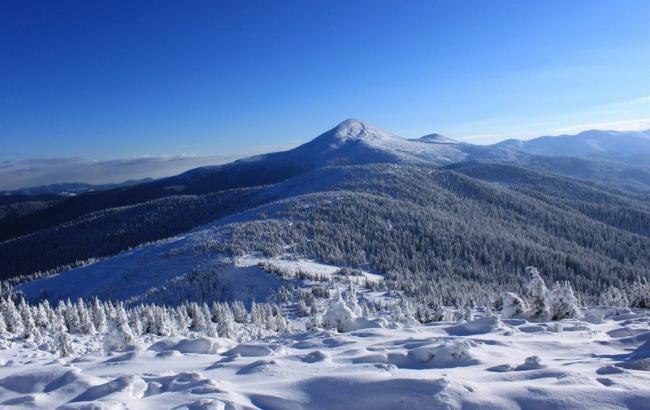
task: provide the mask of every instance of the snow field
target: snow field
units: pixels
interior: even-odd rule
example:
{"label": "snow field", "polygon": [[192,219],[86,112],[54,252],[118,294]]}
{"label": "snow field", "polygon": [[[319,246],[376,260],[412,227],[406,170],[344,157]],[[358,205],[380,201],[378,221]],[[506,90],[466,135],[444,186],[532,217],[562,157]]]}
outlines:
{"label": "snow field", "polygon": [[[600,323],[571,319],[554,322],[530,322],[524,319],[501,319],[497,317],[481,317],[469,322],[366,328],[347,332],[315,331],[238,344],[225,338],[185,337],[159,338],[137,349],[106,355],[99,350],[78,357],[60,358],[29,343],[5,342],[6,348],[0,351],[0,405],[7,408],[116,409],[299,409],[303,408],[336,409],[369,407],[374,409],[425,408],[547,409],[552,408],[601,409],[645,409],[650,398],[650,374],[645,366],[650,357],[650,313],[643,310],[625,312],[615,309],[596,308],[582,312],[585,317],[599,313],[603,318]],[[80,343],[99,343],[90,337]]]}

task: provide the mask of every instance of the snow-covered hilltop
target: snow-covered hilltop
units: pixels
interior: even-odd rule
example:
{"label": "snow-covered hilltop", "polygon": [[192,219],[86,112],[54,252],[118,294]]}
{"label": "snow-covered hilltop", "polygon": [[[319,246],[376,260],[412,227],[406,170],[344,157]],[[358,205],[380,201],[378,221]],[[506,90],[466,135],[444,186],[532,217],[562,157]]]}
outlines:
{"label": "snow-covered hilltop", "polygon": [[463,150],[464,146],[452,144],[450,140],[435,134],[417,139],[407,139],[381,129],[366,122],[354,119],[348,119],[309,142],[289,151],[258,156],[241,161],[246,162],[255,161],[290,162],[299,167],[308,168],[329,165],[345,165],[377,163],[424,163],[432,165],[444,165],[466,160],[469,155]]}

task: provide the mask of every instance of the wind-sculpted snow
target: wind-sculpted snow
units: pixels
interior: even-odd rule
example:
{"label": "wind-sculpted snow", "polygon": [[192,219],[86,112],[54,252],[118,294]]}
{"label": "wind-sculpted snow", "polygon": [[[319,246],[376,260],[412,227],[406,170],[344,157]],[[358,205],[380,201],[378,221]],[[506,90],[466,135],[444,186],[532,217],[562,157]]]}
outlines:
{"label": "wind-sculpted snow", "polygon": [[[1,408],[70,409],[404,409],[646,409],[650,396],[650,368],[646,365],[650,354],[650,311],[596,308],[580,312],[581,317],[601,316],[598,322],[574,319],[551,322],[530,322],[524,319],[500,319],[495,316],[480,317],[470,322],[436,322],[429,325],[408,325],[393,323],[384,327],[359,329],[343,333],[321,330],[238,344],[223,338],[181,337],[150,339],[138,349],[107,356],[92,348],[84,356],[59,358],[28,342],[8,342],[0,354],[0,404]],[[76,341],[92,346],[97,340],[88,338]],[[532,333],[524,329],[539,326],[539,331]]]}

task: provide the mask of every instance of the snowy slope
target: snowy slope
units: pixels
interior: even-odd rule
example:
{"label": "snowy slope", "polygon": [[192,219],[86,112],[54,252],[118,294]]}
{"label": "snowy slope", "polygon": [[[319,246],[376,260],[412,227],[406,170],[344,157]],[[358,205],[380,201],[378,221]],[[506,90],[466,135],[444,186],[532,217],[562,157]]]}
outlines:
{"label": "snowy slope", "polygon": [[[347,120],[307,143],[290,150],[260,155],[221,165],[196,168],[174,176],[132,186],[120,187],[111,190],[69,198],[42,212],[36,212],[0,229],[0,240],[6,239],[42,230],[99,210],[140,203],[159,198],[178,195],[211,193],[233,188],[251,187],[279,182],[317,168],[330,165],[353,165],[383,163],[423,163],[435,166],[444,165],[468,159],[469,155],[464,151],[471,146],[467,144],[430,143],[431,141],[405,139],[358,120]],[[481,156],[488,155],[483,148]],[[504,150],[493,148],[494,153]]]}
{"label": "snowy slope", "polygon": [[[319,331],[237,344],[225,339],[189,338],[149,339],[141,342],[138,350],[106,356],[98,351],[76,358],[59,358],[28,343],[5,342],[5,349],[0,350],[0,407],[5,408],[28,409],[346,409],[647,409],[650,398],[650,349],[650,317],[647,311],[614,315],[612,308],[585,312],[589,320],[567,320],[551,323],[488,317],[465,323],[440,322],[430,325],[411,325],[364,329],[346,333]],[[98,341],[80,336],[74,341],[92,347]]]}

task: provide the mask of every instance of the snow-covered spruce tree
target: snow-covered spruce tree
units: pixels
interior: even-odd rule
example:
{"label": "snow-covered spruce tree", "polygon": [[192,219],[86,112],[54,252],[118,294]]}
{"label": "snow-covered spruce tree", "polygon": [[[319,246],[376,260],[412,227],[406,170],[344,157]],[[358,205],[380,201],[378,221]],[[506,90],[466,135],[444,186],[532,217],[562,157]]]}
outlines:
{"label": "snow-covered spruce tree", "polygon": [[135,310],[137,311],[132,311],[130,312],[131,314],[129,318],[129,325],[135,337],[143,335],[143,328],[142,321],[139,314],[137,312],[139,311]]}
{"label": "snow-covered spruce tree", "polygon": [[0,314],[0,339],[2,339],[7,331],[7,327],[5,322],[4,315]]}
{"label": "snow-covered spruce tree", "polygon": [[210,317],[213,322],[218,323],[219,323],[220,319],[221,312],[220,307],[218,302],[214,301],[213,301],[211,306],[210,307]]}
{"label": "snow-covered spruce tree", "polygon": [[523,315],[526,310],[526,306],[524,302],[517,294],[510,292],[505,292],[502,297],[502,305],[501,316],[504,318],[514,318]]}
{"label": "snow-covered spruce tree", "polygon": [[339,292],[339,298],[335,302],[331,302],[322,319],[322,327],[328,329],[335,329],[340,332],[346,332],[354,330],[354,321],[356,317],[353,311],[348,306],[347,307]]}
{"label": "snow-covered spruce tree", "polygon": [[265,316],[263,310],[263,308],[254,301],[252,301],[251,305],[250,318],[250,322],[255,325],[260,326],[262,326],[265,322]]}
{"label": "snow-covered spruce tree", "polygon": [[[357,296],[356,289],[353,284],[351,278],[348,282],[348,290],[346,300],[346,304],[352,311],[356,316],[360,316],[362,314],[362,310],[359,304]],[[409,314],[412,316],[415,310],[409,300],[405,298],[401,298],[402,308],[407,310],[403,312],[407,317]]]}
{"label": "snow-covered spruce tree", "polygon": [[107,318],[105,309],[102,303],[96,296],[93,300],[92,309],[93,322],[95,327],[96,331],[102,333],[107,330]]}
{"label": "snow-covered spruce tree", "polygon": [[650,308],[650,285],[645,279],[637,278],[637,280],[629,286],[628,290],[629,300],[629,306],[637,308]]}
{"label": "snow-covered spruce tree", "polygon": [[94,334],[96,330],[93,321],[91,314],[83,301],[80,297],[77,301],[77,309],[79,320],[79,329],[83,334],[90,335]]}
{"label": "snow-covered spruce tree", "polygon": [[207,320],[204,315],[202,310],[196,302],[191,302],[188,306],[187,310],[189,315],[191,319],[190,325],[190,329],[196,332],[204,332],[207,328]]}
{"label": "snow-covered spruce tree", "polygon": [[6,326],[8,332],[14,334],[18,334],[22,333],[24,327],[22,319],[14,303],[10,298],[5,298],[2,303],[2,313],[4,317]]}
{"label": "snow-covered spruce tree", "polygon": [[531,278],[528,284],[527,288],[530,299],[530,317],[533,319],[544,320],[548,320],[550,313],[550,309],[548,299],[548,290],[536,267],[527,267],[526,272]]}
{"label": "snow-covered spruce tree", "polygon": [[166,309],[162,307],[155,307],[153,312],[154,314],[154,327],[156,330],[156,334],[160,336],[171,336],[173,333],[173,328],[171,323],[169,317],[168,313]]}
{"label": "snow-covered spruce tree", "polygon": [[154,335],[158,334],[157,322],[156,321],[154,307],[149,305],[143,307],[141,314],[142,333],[145,334],[154,334]]}
{"label": "snow-covered spruce tree", "polygon": [[234,318],[234,320],[238,323],[246,323],[248,319],[248,315],[245,308],[243,303],[240,301],[235,301],[235,302],[231,304],[231,308]]}
{"label": "snow-covered spruce tree", "polygon": [[211,312],[207,304],[204,302],[201,306],[201,311],[206,321],[206,328],[205,326],[204,334],[210,337],[217,337],[218,335],[216,328],[213,323],[211,319]]}
{"label": "snow-covered spruce tree", "polygon": [[80,320],[76,306],[71,303],[69,299],[63,305],[64,316],[66,327],[70,333],[79,333],[81,330]]}
{"label": "snow-covered spruce tree", "polygon": [[471,308],[468,306],[467,306],[463,308],[461,313],[462,315],[462,319],[466,321],[467,322],[474,320],[474,314],[472,308]]}
{"label": "snow-covered spruce tree", "polygon": [[110,300],[109,300],[104,303],[104,308],[107,320],[115,317],[116,315],[116,308]]}
{"label": "snow-covered spruce tree", "polygon": [[44,302],[39,304],[36,308],[36,313],[34,316],[34,320],[37,327],[43,332],[48,332],[51,327],[48,311],[50,309],[49,304],[46,299]]}
{"label": "snow-covered spruce tree", "polygon": [[51,325],[56,332],[55,341],[55,346],[56,352],[62,357],[66,357],[75,355],[76,353],[72,340],[66,329],[65,324],[63,317],[59,317],[54,324]]}
{"label": "snow-covered spruce tree", "polygon": [[23,339],[32,341],[35,343],[40,343],[42,339],[42,336],[35,323],[33,319],[31,310],[27,304],[22,299],[20,306],[21,315],[22,317],[24,326],[22,336]]}
{"label": "snow-covered spruce tree", "polygon": [[236,330],[234,316],[228,305],[224,304],[220,304],[218,317],[217,328],[218,334],[223,337],[235,340],[237,339],[237,332]]}
{"label": "snow-covered spruce tree", "polygon": [[280,314],[279,314],[275,316],[274,316],[276,332],[282,335],[285,335],[290,333],[290,329],[288,320],[287,319],[284,315]]}
{"label": "snow-covered spruce tree", "polygon": [[23,323],[29,320],[33,320],[31,309],[27,303],[24,298],[21,298],[17,308],[23,322]]}
{"label": "snow-covered spruce tree", "polygon": [[297,311],[298,315],[303,317],[307,317],[311,315],[311,307],[307,304],[303,298],[300,298],[297,305]]}
{"label": "snow-covered spruce tree", "polygon": [[214,302],[212,306],[212,317],[216,319],[216,326],[217,332],[219,336],[224,337],[235,340],[237,337],[237,331],[235,325],[235,319],[230,308],[227,303],[218,303]]}
{"label": "snow-covered spruce tree", "polygon": [[576,298],[570,284],[566,282],[561,283],[557,282],[549,293],[550,315],[551,320],[560,320],[570,318],[575,318],[578,316],[579,312]]}
{"label": "snow-covered spruce tree", "polygon": [[61,316],[59,312],[56,308],[51,307],[49,303],[45,299],[44,304],[46,303],[46,310],[48,318],[48,321],[50,325],[50,329],[53,331],[57,331],[57,327],[61,318]]}
{"label": "snow-covered spruce tree", "polygon": [[603,306],[616,307],[628,307],[629,302],[625,294],[616,287],[610,286],[601,296],[599,303]]}
{"label": "snow-covered spruce tree", "polygon": [[175,308],[175,313],[176,321],[180,334],[184,334],[186,333],[191,322],[191,319],[188,314],[186,306],[180,305]]}
{"label": "snow-covered spruce tree", "polygon": [[109,320],[107,333],[104,337],[104,349],[106,353],[123,350],[135,344],[136,340],[130,327],[128,322],[128,318],[124,307],[121,305],[116,308],[115,318]]}

